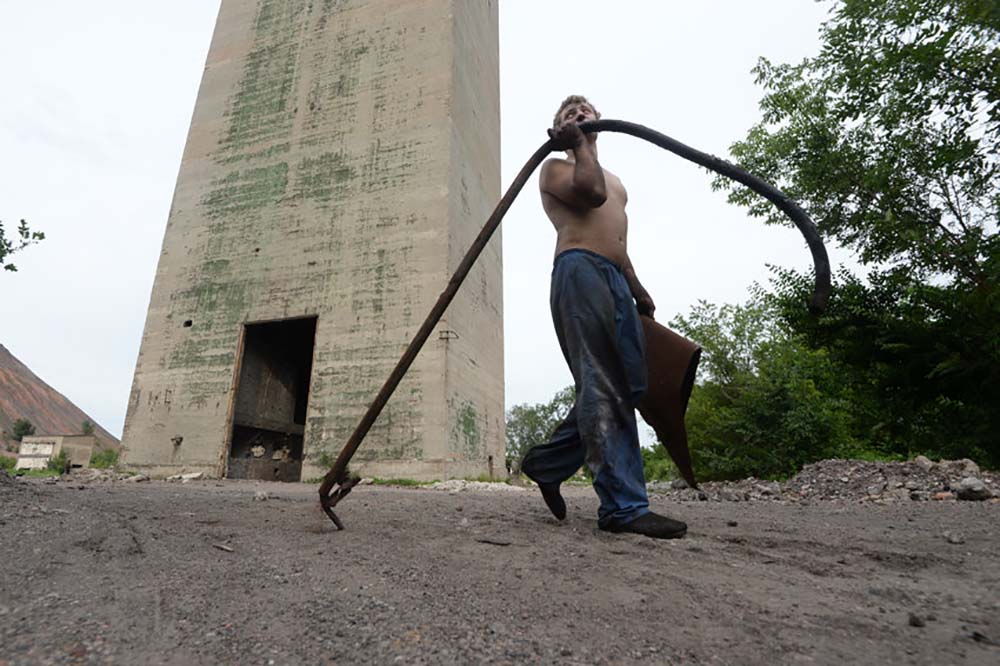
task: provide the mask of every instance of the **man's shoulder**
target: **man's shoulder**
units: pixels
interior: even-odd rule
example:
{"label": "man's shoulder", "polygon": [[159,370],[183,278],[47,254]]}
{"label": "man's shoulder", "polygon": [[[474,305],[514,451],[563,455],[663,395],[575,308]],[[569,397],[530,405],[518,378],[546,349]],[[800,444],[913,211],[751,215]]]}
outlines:
{"label": "man's shoulder", "polygon": [[543,162],[542,167],[543,170],[555,167],[558,168],[565,166],[571,167],[574,163],[563,157],[554,156],[548,158]]}
{"label": "man's shoulder", "polygon": [[548,188],[571,177],[573,163],[566,159],[558,157],[550,157],[543,163],[539,173],[539,185],[543,192]]}

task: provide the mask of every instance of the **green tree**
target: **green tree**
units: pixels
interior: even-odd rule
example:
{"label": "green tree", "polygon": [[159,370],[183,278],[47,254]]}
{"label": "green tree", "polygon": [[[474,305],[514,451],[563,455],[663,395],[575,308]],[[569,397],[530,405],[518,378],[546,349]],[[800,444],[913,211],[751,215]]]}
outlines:
{"label": "green tree", "polygon": [[84,435],[93,435],[95,431],[93,423],[89,420],[84,420],[81,424],[81,433]]}
{"label": "green tree", "polygon": [[[690,399],[686,420],[696,475],[701,480],[786,476],[815,460],[856,454],[859,450],[853,437],[850,395],[838,381],[839,369],[825,351],[809,349],[785,328],[757,292],[749,304],[717,306],[702,302],[670,323],[671,327],[700,343],[704,350],[699,382]],[[666,458],[661,446],[645,456],[647,468],[653,469],[652,461]]]}
{"label": "green tree", "polygon": [[33,424],[29,420],[21,418],[23,419],[17,419],[13,424],[11,434],[16,441],[21,441],[26,436],[34,435],[36,430]]}
{"label": "green tree", "polygon": [[13,263],[9,263],[7,259],[10,255],[22,250],[31,245],[43,240],[45,236],[43,232],[33,231],[30,229],[25,220],[22,219],[11,238],[7,237],[2,220],[0,220],[0,265],[6,271],[17,271],[16,267]]}
{"label": "green tree", "polygon": [[[743,167],[775,183],[811,213],[822,233],[853,252],[865,274],[838,273],[828,314],[815,319],[803,311],[810,277],[792,270],[776,270],[771,304],[808,351],[830,355],[855,403],[855,433],[875,449],[904,455],[916,453],[974,457],[987,464],[1000,465],[1000,450],[995,435],[1000,426],[1000,236],[1000,5],[993,0],[839,0],[822,28],[820,54],[793,65],[760,61],[754,71],[765,92],[761,105],[763,119],[731,151]],[[732,202],[748,206],[751,214],[772,223],[786,223],[770,204],[744,188],[719,180]]]}
{"label": "green tree", "polygon": [[567,415],[575,400],[575,387],[569,386],[557,392],[549,402],[545,403],[515,405],[506,413],[506,461],[508,469],[515,474],[520,473],[520,463],[528,449],[547,440],[555,429]]}

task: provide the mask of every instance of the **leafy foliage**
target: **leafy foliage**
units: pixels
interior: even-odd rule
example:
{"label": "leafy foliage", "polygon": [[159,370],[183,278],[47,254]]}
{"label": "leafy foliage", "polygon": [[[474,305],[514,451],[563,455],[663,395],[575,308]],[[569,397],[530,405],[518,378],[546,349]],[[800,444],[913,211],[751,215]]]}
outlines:
{"label": "leafy foliage", "polygon": [[117,465],[119,458],[119,453],[111,449],[100,451],[95,451],[92,455],[90,461],[90,468],[107,469],[113,468]]}
{"label": "leafy foliage", "polygon": [[0,470],[11,471],[15,468],[16,464],[16,458],[8,456],[0,456]]}
{"label": "leafy foliage", "polygon": [[18,270],[13,263],[7,263],[8,256],[26,248],[31,245],[43,240],[45,236],[43,232],[33,231],[30,229],[25,220],[22,219],[14,232],[14,236],[10,238],[7,237],[2,220],[0,220],[0,265],[4,270],[13,272]]}
{"label": "leafy foliage", "polygon": [[81,424],[81,434],[86,435],[93,435],[95,431],[94,424],[88,420],[84,420]]}
{"label": "leafy foliage", "polygon": [[654,481],[667,481],[676,479],[680,477],[679,473],[666,451],[662,446],[657,446],[653,447],[643,447],[641,450],[645,478],[647,482]]}
{"label": "leafy foliage", "polygon": [[575,400],[575,387],[568,386],[555,394],[549,402],[545,403],[514,405],[506,414],[506,464],[511,473],[519,474],[521,461],[531,447],[545,442],[569,412]]}
{"label": "leafy foliage", "polygon": [[[995,434],[1000,428],[1000,238],[1000,4],[987,0],[840,0],[823,27],[821,53],[792,66],[760,61],[754,72],[766,92],[761,104],[763,118],[731,152],[745,168],[775,183],[807,209],[823,233],[853,252],[867,274],[839,273],[828,313],[815,319],[804,312],[810,277],[792,270],[776,270],[769,306],[804,354],[822,354],[838,373],[841,398],[850,402],[851,434],[863,448],[898,455],[921,453],[951,457],[969,456],[989,465],[1000,465],[1000,446]],[[729,199],[770,223],[785,223],[771,205],[746,189],[720,180],[715,185],[729,190]]]}
{"label": "leafy foliage", "polygon": [[59,453],[53,456],[47,461],[46,466],[47,470],[61,474],[65,473],[69,469],[70,461],[65,450],[60,450]]}
{"label": "leafy foliage", "polygon": [[20,441],[26,436],[31,436],[35,434],[35,427],[29,420],[21,418],[23,419],[18,419],[13,423],[11,433],[15,440]]}
{"label": "leafy foliage", "polygon": [[697,304],[687,316],[674,319],[671,326],[704,346],[700,383],[693,392],[686,420],[697,478],[704,480],[750,477],[782,477],[793,473],[805,464],[823,458],[850,456],[858,447],[851,429],[850,396],[839,382],[840,370],[825,351],[808,349],[773,316],[759,297],[745,306]]}

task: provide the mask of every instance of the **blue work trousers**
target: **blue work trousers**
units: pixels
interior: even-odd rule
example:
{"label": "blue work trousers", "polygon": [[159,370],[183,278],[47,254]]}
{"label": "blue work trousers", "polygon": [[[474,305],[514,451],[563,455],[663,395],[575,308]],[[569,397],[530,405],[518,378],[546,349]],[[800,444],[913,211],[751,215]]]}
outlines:
{"label": "blue work trousers", "polygon": [[574,378],[577,398],[570,412],[548,442],[531,448],[523,459],[522,470],[538,483],[560,483],[571,477],[584,463],[589,467],[600,502],[598,517],[600,525],[629,522],[649,511],[634,409],[646,390],[645,340],[635,303],[620,267],[602,256],[586,250],[574,249],[562,253],[556,258],[552,275],[550,305],[556,332],[565,358]]}

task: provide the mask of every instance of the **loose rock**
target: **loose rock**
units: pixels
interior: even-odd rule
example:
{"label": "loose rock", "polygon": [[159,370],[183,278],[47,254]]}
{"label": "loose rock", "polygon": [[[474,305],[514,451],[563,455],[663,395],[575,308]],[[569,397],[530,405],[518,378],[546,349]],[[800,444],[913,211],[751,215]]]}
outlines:
{"label": "loose rock", "polygon": [[527,489],[498,482],[495,483],[454,479],[431,484],[429,487],[434,490],[440,490],[455,493],[468,490],[477,491],[518,492],[523,492]]}
{"label": "loose rock", "polygon": [[969,501],[981,501],[989,499],[992,495],[991,491],[987,488],[983,481],[978,478],[970,476],[962,479],[957,486],[956,491],[958,499]]}
{"label": "loose rock", "polygon": [[948,543],[956,545],[965,544],[965,538],[960,534],[950,531],[945,531],[942,535],[947,541]]}

